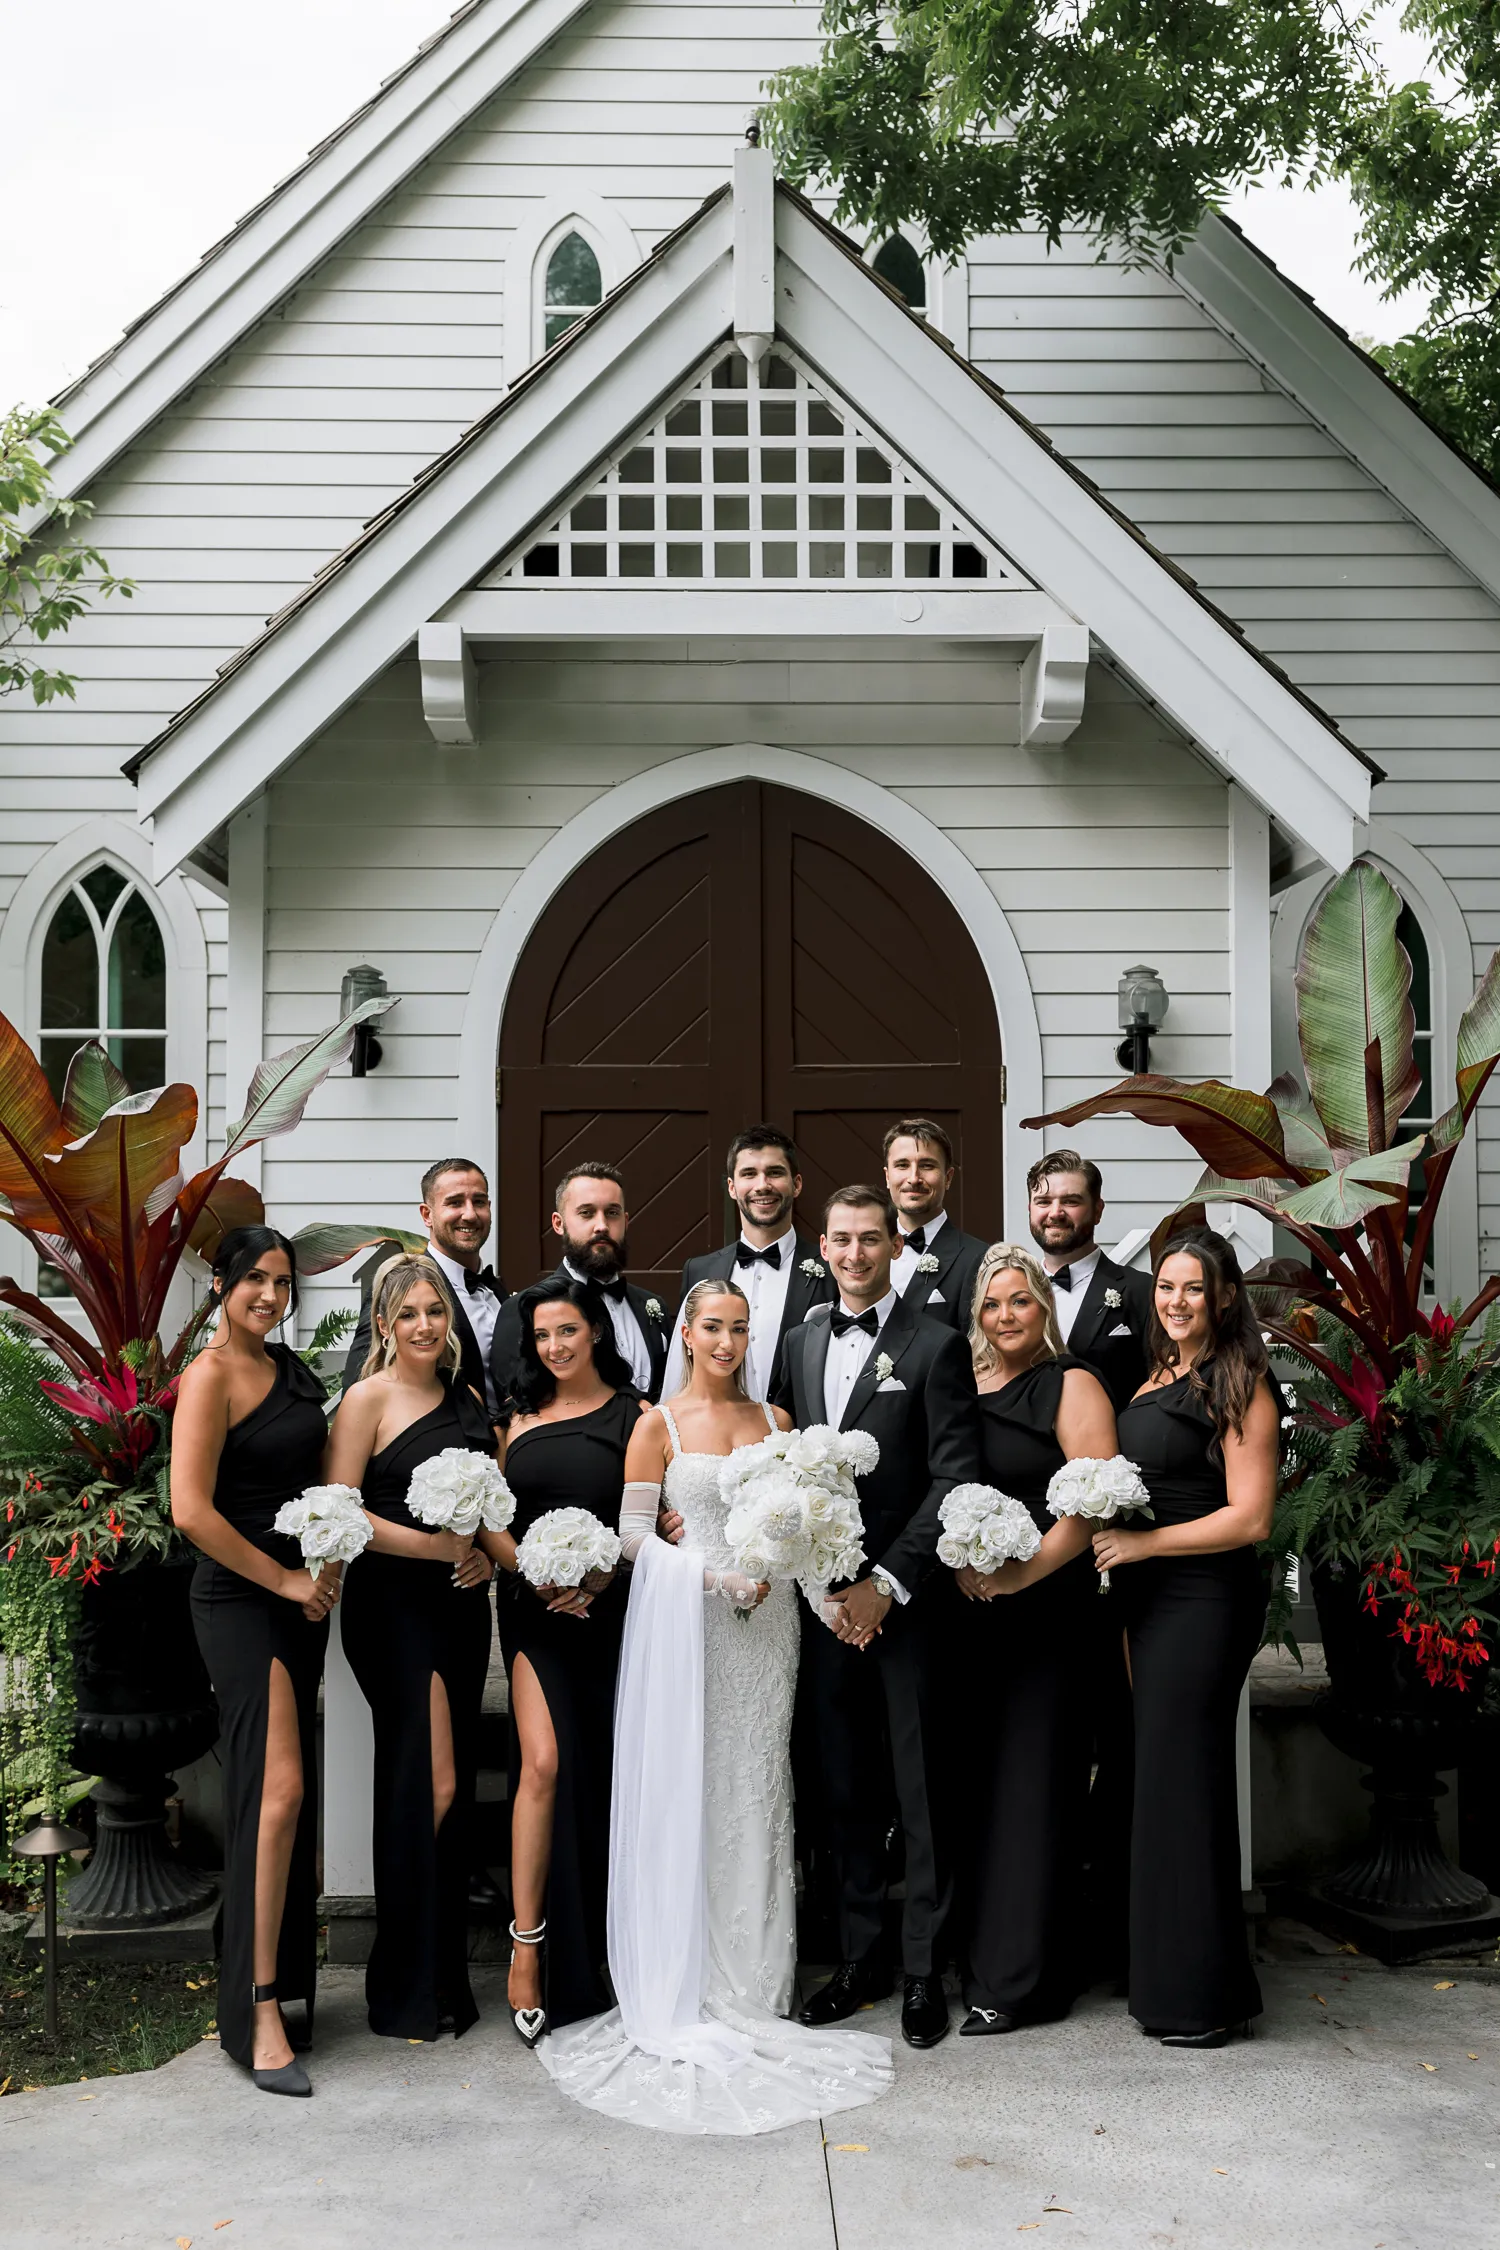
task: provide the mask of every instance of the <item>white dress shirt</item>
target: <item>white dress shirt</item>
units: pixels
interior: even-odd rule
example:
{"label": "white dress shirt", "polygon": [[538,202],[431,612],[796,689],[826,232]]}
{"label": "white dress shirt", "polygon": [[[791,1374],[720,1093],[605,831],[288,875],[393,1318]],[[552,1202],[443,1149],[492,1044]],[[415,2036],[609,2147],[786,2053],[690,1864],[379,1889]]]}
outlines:
{"label": "white dress shirt", "polygon": [[491,1368],[491,1347],[501,1302],[497,1291],[490,1287],[469,1291],[469,1272],[448,1254],[429,1241],[426,1252],[442,1273],[469,1323],[479,1345],[484,1371],[484,1384],[487,1407],[492,1418],[498,1413]]}
{"label": "white dress shirt", "polygon": [[899,1228],[899,1248],[891,1269],[892,1289],[904,1296],[912,1281],[917,1277],[918,1259],[932,1250],[936,1237],[946,1222],[946,1212],[942,1211],[924,1225],[925,1248],[920,1254],[907,1248],[907,1235],[916,1229]]}
{"label": "white dress shirt", "polygon": [[[874,1340],[862,1329],[849,1329],[841,1336],[830,1336],[824,1371],[824,1416],[831,1427],[838,1428],[859,1374],[873,1350],[878,1352],[880,1335],[897,1301],[897,1293],[893,1286],[876,1306],[877,1334]],[[909,1598],[907,1591],[889,1571],[882,1571],[882,1575],[891,1586],[898,1604],[904,1605]],[[841,1300],[840,1310],[851,1310]]]}
{"label": "white dress shirt", "polygon": [[[1053,1290],[1059,1328],[1065,1344],[1068,1340],[1102,1253],[1097,1247],[1083,1257],[1069,1262],[1070,1288]],[[1055,1280],[1056,1269],[1049,1269],[1049,1276]]]}
{"label": "white dress shirt", "polygon": [[[651,1378],[650,1351],[639,1322],[627,1296],[622,1292],[618,1297],[602,1291],[608,1312],[616,1346],[630,1371],[632,1384],[644,1393],[649,1393]],[[563,1267],[574,1279],[586,1282],[595,1278],[581,1273],[565,1258]]]}
{"label": "white dress shirt", "polygon": [[[750,1266],[734,1265],[729,1277],[746,1296],[749,1308],[750,1340],[744,1367],[744,1381],[750,1398],[762,1402],[768,1393],[796,1250],[795,1228],[790,1228],[771,1246],[779,1250],[779,1263],[774,1266],[759,1257]],[[663,1379],[662,1396],[669,1399],[686,1384],[687,1370],[681,1335],[682,1311],[679,1307]],[[742,1233],[741,1240],[747,1248],[755,1248]]]}

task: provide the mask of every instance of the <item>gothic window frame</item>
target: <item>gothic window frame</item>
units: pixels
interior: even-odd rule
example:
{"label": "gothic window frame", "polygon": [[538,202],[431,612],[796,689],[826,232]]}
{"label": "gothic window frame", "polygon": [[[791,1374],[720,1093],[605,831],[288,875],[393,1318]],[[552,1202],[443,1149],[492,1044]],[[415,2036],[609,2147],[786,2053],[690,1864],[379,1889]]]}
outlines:
{"label": "gothic window frame", "polygon": [[546,342],[546,283],[549,261],[568,234],[578,233],[598,261],[603,296],[607,296],[642,260],[643,253],[634,233],[620,211],[590,191],[578,190],[568,199],[548,198],[513,235],[504,266],[504,376],[511,385],[549,348]]}

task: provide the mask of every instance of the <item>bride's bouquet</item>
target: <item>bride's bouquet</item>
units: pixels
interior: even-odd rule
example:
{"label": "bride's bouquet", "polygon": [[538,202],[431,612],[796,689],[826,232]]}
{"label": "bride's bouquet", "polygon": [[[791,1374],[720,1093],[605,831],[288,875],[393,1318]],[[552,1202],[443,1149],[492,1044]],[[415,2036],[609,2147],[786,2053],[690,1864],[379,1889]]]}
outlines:
{"label": "bride's bouquet", "polygon": [[579,1507],[565,1507],[548,1511],[536,1519],[517,1545],[517,1570],[535,1587],[577,1588],[592,1571],[612,1570],[621,1556],[620,1538],[589,1511]]}
{"label": "bride's bouquet", "polygon": [[499,1467],[486,1455],[459,1447],[449,1447],[419,1464],[413,1473],[406,1498],[407,1507],[417,1520],[434,1528],[451,1530],[460,1537],[472,1539],[480,1529],[498,1532],[507,1529],[515,1513],[515,1499]]}
{"label": "bride's bouquet", "polygon": [[315,1581],[326,1563],[349,1564],[373,1538],[373,1530],[363,1506],[360,1492],[344,1484],[315,1485],[281,1506],[274,1520],[274,1531],[297,1539],[311,1578]]}
{"label": "bride's bouquet", "polygon": [[955,1486],[939,1505],[939,1519],[943,1527],[937,1543],[938,1559],[955,1571],[967,1567],[988,1575],[1009,1561],[1028,1562],[1039,1550],[1042,1537],[1024,1504],[997,1489],[979,1483]]}
{"label": "bride's bouquet", "polygon": [[723,1462],[719,1488],[728,1508],[725,1533],[736,1568],[757,1581],[798,1580],[814,1603],[837,1580],[854,1578],[864,1558],[862,1519],[854,1480],[877,1467],[880,1447],[872,1435],[863,1431],[840,1432],[827,1425],[812,1425],[802,1430],[776,1431],[755,1444],[737,1449]]}
{"label": "bride's bouquet", "polygon": [[[1047,1507],[1056,1518],[1081,1517],[1092,1523],[1106,1523],[1122,1515],[1141,1514],[1154,1520],[1148,1492],[1136,1464],[1121,1454],[1109,1458],[1081,1457],[1066,1462],[1049,1481]],[[1101,1573],[1101,1592],[1109,1588],[1109,1572]]]}

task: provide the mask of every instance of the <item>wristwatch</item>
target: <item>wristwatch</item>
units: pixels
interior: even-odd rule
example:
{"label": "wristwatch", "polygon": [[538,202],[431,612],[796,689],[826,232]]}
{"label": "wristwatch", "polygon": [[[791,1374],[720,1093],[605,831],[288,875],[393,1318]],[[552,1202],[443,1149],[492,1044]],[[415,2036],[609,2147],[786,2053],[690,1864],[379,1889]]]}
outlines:
{"label": "wristwatch", "polygon": [[871,1581],[877,1593],[888,1602],[895,1602],[895,1588],[891,1580],[879,1569],[871,1571]]}

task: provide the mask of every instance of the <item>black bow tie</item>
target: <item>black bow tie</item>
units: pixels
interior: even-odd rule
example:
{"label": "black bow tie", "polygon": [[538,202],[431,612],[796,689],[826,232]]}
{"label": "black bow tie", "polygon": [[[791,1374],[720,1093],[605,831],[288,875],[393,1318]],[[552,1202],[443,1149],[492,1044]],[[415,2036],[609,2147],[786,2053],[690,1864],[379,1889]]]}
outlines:
{"label": "black bow tie", "polygon": [[465,1270],[465,1290],[470,1295],[483,1291],[488,1291],[496,1294],[500,1294],[500,1285],[494,1270],[486,1267],[473,1271]]}
{"label": "black bow tie", "polygon": [[919,1255],[925,1252],[927,1245],[925,1227],[918,1227],[904,1235],[904,1246]]}
{"label": "black bow tie", "polygon": [[626,1298],[627,1284],[625,1276],[618,1276],[614,1279],[608,1281],[595,1277],[594,1284],[607,1297],[615,1301],[622,1301]]}
{"label": "black bow tie", "polygon": [[778,1242],[758,1250],[741,1239],[736,1245],[735,1257],[737,1267],[747,1267],[763,1262],[778,1271],[781,1263],[781,1246]]}
{"label": "black bow tie", "polygon": [[878,1335],[880,1325],[876,1309],[871,1307],[858,1314],[850,1314],[838,1308],[834,1309],[831,1316],[831,1330],[834,1338],[839,1338],[855,1328],[873,1337]]}
{"label": "black bow tie", "polygon": [[1073,1281],[1070,1267],[1066,1265],[1049,1276],[1055,1290],[1059,1289],[1067,1293],[1072,1293]]}

